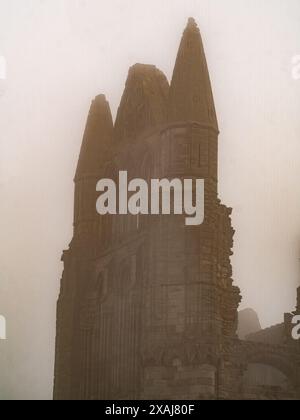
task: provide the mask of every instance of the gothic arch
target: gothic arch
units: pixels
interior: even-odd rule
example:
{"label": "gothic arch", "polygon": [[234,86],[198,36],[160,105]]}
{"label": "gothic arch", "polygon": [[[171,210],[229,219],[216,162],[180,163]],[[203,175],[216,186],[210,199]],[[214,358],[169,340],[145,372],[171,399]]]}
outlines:
{"label": "gothic arch", "polygon": [[280,352],[276,353],[274,350],[269,348],[265,349],[255,349],[254,347],[253,351],[246,356],[246,362],[247,366],[256,364],[261,365],[268,366],[282,373],[290,382],[292,386],[296,389],[299,387],[299,372],[295,370],[295,366],[293,360],[288,360],[286,353],[282,354]]}

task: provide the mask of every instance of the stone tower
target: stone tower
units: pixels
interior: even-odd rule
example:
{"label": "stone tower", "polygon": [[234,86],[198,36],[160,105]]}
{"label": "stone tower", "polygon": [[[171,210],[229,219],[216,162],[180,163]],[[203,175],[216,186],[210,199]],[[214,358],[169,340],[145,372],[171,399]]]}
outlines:
{"label": "stone tower", "polygon": [[[165,75],[154,66],[136,64],[130,70],[114,127],[108,103],[103,96],[97,97],[92,104],[87,124],[75,179],[75,202],[74,235],[68,251],[63,254],[64,270],[57,310],[57,331],[54,399],[177,399],[232,398],[242,395],[242,378],[245,367],[241,362],[242,349],[236,334],[238,318],[237,308],[241,299],[239,289],[233,285],[231,262],[234,230],[231,225],[231,209],[221,204],[218,195],[218,125],[209,74],[199,29],[193,19],[189,19],[182,38],[170,87]],[[127,169],[129,178],[156,179],[205,179],[205,220],[201,226],[186,227],[183,216],[108,215],[101,217],[96,213],[96,184],[102,177],[117,180],[118,172]]]}

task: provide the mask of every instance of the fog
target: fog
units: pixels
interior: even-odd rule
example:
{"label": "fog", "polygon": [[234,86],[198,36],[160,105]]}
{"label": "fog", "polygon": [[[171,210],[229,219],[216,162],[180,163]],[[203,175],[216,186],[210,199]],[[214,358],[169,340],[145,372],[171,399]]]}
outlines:
{"label": "fog", "polygon": [[6,80],[0,80],[0,233],[0,313],[7,319],[7,341],[0,341],[0,399],[48,399],[52,398],[56,302],[62,270],[60,259],[62,251],[67,248],[72,236],[73,180],[86,118],[91,100],[99,93],[106,94],[115,116],[130,65],[140,62],[157,65],[170,79],[180,39],[188,17],[193,16],[197,20],[204,40],[220,127],[219,189],[222,201],[233,209],[233,224],[236,231],[233,262],[235,284],[241,288],[243,299],[241,308],[252,307],[257,311],[263,326],[281,322],[284,312],[293,310],[296,302],[296,288],[300,282],[300,117],[300,81],[293,78],[292,60],[300,51],[300,0],[167,0],[0,0],[0,54],[7,63]]}

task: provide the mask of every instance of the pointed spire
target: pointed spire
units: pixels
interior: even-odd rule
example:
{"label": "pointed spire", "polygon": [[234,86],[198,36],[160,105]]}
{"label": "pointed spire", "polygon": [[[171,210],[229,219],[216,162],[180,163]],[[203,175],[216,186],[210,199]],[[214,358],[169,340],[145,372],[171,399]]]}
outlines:
{"label": "pointed spire", "polygon": [[204,49],[199,29],[194,19],[190,17],[182,38],[173,75],[170,91],[169,114],[169,120],[173,122],[176,121],[195,121],[212,126],[218,130],[218,125],[209,74]]}
{"label": "pointed spire", "polygon": [[108,146],[109,142],[112,141],[113,133],[113,123],[111,111],[109,105],[104,95],[99,95],[92,102],[85,130],[76,174],[76,178],[77,178],[85,174],[98,174],[101,163],[101,158],[103,158],[103,154]]}
{"label": "pointed spire", "polygon": [[149,128],[153,128],[159,125],[167,122],[167,113],[169,89],[169,84],[165,75],[153,65],[135,64],[129,71],[125,89],[118,112],[115,125],[115,137],[117,141],[134,141],[141,133]]}
{"label": "pointed spire", "polygon": [[188,20],[187,26],[186,30],[187,29],[198,31],[199,30],[196,22],[194,18],[192,17],[191,16]]}

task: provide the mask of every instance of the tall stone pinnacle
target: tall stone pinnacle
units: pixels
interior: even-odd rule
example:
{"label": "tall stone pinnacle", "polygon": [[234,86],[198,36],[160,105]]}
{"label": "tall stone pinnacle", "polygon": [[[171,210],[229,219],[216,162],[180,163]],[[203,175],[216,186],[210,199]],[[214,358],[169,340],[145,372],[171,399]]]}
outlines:
{"label": "tall stone pinnacle", "polygon": [[113,123],[111,111],[109,105],[104,95],[99,95],[92,102],[85,130],[76,174],[76,179],[84,175],[93,174],[97,174],[99,171],[99,167],[101,164],[101,159],[105,150],[112,139],[113,135]]}
{"label": "tall stone pinnacle", "polygon": [[144,131],[148,129],[152,129],[167,121],[167,115],[169,88],[169,84],[165,75],[153,65],[137,64],[130,68],[124,93],[118,111],[115,126],[115,139],[118,141],[134,141]]}
{"label": "tall stone pinnacle", "polygon": [[192,17],[191,17],[188,19],[187,28],[193,29],[198,31],[198,27],[196,22],[194,18]]}
{"label": "tall stone pinnacle", "polygon": [[174,71],[170,90],[169,105],[169,122],[182,121],[195,121],[212,127],[218,130],[218,126],[211,85],[204,49],[199,29],[194,19],[190,18],[183,35],[178,53]]}

